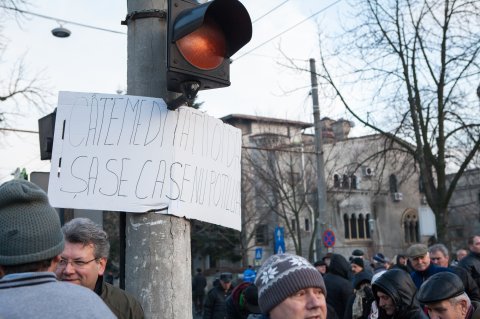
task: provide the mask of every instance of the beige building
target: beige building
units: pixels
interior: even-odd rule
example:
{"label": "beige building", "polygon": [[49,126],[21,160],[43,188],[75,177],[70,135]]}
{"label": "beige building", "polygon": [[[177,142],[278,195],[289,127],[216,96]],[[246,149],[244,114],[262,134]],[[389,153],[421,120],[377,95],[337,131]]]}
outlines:
{"label": "beige building", "polygon": [[[327,219],[324,224],[335,233],[335,245],[331,250],[349,257],[354,249],[363,249],[369,258],[379,251],[390,258],[399,253],[404,252],[409,245],[416,242],[427,242],[435,233],[435,220],[419,189],[419,177],[413,161],[407,158],[400,150],[378,135],[348,138],[354,123],[344,120],[335,120],[324,118],[322,122],[323,149],[325,168],[325,182],[327,190]],[[243,138],[242,179],[242,207],[244,264],[253,262],[259,247],[263,251],[260,262],[275,252],[277,239],[274,232],[279,226],[283,231],[286,252],[301,254],[312,259],[319,257],[309,253],[315,250],[316,235],[315,228],[315,216],[317,209],[317,188],[313,129],[311,123],[244,115],[235,114],[224,117],[223,121],[241,129]],[[386,148],[390,150],[385,156],[376,156]]]}

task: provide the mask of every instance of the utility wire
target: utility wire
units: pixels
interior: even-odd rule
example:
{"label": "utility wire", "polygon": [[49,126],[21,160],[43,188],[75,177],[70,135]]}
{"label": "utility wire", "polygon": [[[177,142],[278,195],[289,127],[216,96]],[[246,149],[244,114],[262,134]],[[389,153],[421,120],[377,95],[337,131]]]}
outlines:
{"label": "utility wire", "polygon": [[252,24],[253,24],[260,20],[269,14],[276,10],[284,4],[290,0],[285,0],[285,1],[281,3],[264,14],[253,21],[252,20]]}
{"label": "utility wire", "polygon": [[28,11],[13,7],[6,6],[4,5],[0,5],[0,7],[9,10],[16,11],[20,13],[33,16],[56,21],[59,23],[62,23],[80,26],[83,27],[97,30],[109,32],[113,33],[126,35],[127,33],[109,29],[93,26],[85,24],[67,20],[53,17],[40,14]]}
{"label": "utility wire", "polygon": [[310,19],[333,6],[342,1],[343,0],[338,0],[333,3],[324,8],[323,8],[310,16],[294,25],[278,34],[264,42],[248,51],[244,53],[238,57],[232,60],[235,61],[254,51],[268,43],[275,39],[300,25]]}

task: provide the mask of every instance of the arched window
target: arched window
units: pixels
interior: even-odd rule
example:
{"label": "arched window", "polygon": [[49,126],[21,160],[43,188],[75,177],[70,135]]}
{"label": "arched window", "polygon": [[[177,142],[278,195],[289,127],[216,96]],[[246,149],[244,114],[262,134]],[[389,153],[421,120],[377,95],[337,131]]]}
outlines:
{"label": "arched window", "polygon": [[369,222],[370,214],[359,214],[358,216],[354,213],[350,214],[344,214],[343,217],[344,225],[345,239],[350,239],[354,240],[357,239],[362,240],[371,238],[371,231]]}
{"label": "arched window", "polygon": [[349,218],[347,214],[344,214],[343,218],[344,220],[344,227],[345,239],[349,239],[351,238],[350,233],[350,227]]}
{"label": "arched window", "polygon": [[339,188],[340,186],[340,178],[338,174],[334,174],[334,186],[335,188]]}
{"label": "arched window", "polygon": [[346,189],[350,188],[349,187],[349,179],[348,175],[344,174],[342,178],[342,181],[341,188]]}
{"label": "arched window", "polygon": [[365,220],[362,213],[361,215],[360,213],[358,220],[358,236],[360,239],[365,238],[366,238],[365,233]]}
{"label": "arched window", "polygon": [[405,243],[410,244],[419,242],[420,238],[419,233],[419,229],[418,216],[416,211],[412,209],[405,211],[403,218],[404,236]]}
{"label": "arched window", "polygon": [[391,174],[389,178],[389,182],[390,190],[391,193],[395,193],[398,192],[397,178],[395,174]]}
{"label": "arched window", "polygon": [[352,214],[350,219],[351,233],[351,238],[354,239],[358,238],[357,223],[357,219],[355,215],[356,214]]}
{"label": "arched window", "polygon": [[351,189],[357,189],[357,178],[355,174],[352,174],[351,177]]}

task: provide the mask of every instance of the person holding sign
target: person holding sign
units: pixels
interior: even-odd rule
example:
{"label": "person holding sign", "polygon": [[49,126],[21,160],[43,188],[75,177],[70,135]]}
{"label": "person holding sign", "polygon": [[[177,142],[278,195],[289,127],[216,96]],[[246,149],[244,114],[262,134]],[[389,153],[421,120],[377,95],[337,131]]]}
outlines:
{"label": "person holding sign", "polygon": [[83,286],[96,292],[119,319],[144,319],[144,313],[140,304],[135,298],[119,288],[115,287],[108,283],[104,282],[103,277],[105,270],[110,246],[106,232],[89,219],[85,218],[75,218],[63,226],[62,229],[65,239],[65,249],[64,249],[57,267],[56,273],[59,280]]}
{"label": "person holding sign", "polygon": [[111,319],[116,318],[100,298],[91,291],[85,288],[64,283],[58,282],[53,272],[60,261],[60,255],[64,248],[64,240],[58,215],[56,211],[49,203],[48,198],[44,191],[34,184],[25,180],[13,180],[0,185],[0,318],[50,318],[54,319],[73,318],[96,319]]}

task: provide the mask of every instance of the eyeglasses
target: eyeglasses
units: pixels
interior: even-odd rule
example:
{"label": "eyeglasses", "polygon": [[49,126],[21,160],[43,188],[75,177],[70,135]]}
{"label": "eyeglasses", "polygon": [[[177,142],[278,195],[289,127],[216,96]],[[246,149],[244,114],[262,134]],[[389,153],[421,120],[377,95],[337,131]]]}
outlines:
{"label": "eyeglasses", "polygon": [[74,260],[68,261],[68,259],[65,259],[63,258],[59,261],[58,266],[60,268],[65,268],[69,263],[73,266],[72,267],[79,269],[80,268],[86,267],[85,266],[93,261],[94,261],[100,258],[95,258],[91,260],[87,261],[78,260]]}

